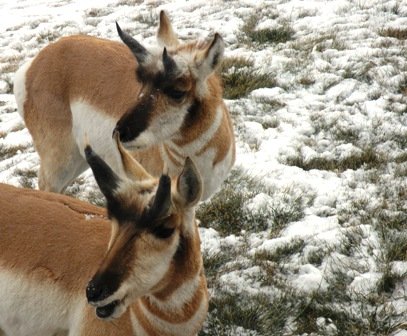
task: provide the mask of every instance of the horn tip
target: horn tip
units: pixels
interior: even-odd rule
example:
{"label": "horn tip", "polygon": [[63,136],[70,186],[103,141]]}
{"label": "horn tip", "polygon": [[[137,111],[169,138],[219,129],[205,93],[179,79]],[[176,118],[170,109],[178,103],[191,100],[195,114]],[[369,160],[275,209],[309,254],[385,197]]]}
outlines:
{"label": "horn tip", "polygon": [[92,156],[93,156],[94,153],[92,147],[88,144],[87,143],[84,149],[85,156],[87,160]]}

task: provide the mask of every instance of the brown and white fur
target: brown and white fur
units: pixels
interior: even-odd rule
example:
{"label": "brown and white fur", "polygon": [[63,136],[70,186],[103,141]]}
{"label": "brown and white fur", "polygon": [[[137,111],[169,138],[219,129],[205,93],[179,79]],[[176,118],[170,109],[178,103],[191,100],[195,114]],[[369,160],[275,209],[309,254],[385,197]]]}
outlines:
{"label": "brown and white fur", "polygon": [[223,88],[219,77],[215,71],[223,56],[224,42],[218,33],[209,43],[195,41],[183,44],[177,39],[167,15],[162,10],[157,36],[160,47],[149,51],[117,26],[118,31],[123,43],[81,35],[65,37],[47,46],[30,62],[26,64],[16,73],[14,87],[18,109],[32,137],[40,158],[39,189],[61,193],[69,183],[88,167],[81,149],[86,134],[95,150],[121,176],[122,168],[112,137],[114,128],[120,133],[120,138],[126,148],[135,151],[134,155],[150,174],[158,177],[166,166],[170,176],[176,177],[181,171],[186,157],[190,157],[196,164],[202,176],[203,184],[202,200],[206,199],[216,191],[229,172],[235,160],[235,146],[233,129],[229,113],[222,98]]}
{"label": "brown and white fur", "polygon": [[207,314],[208,296],[200,247],[200,240],[194,214],[194,208],[202,192],[200,176],[191,160],[187,159],[182,172],[174,182],[165,174],[159,180],[152,177],[139,165],[130,158],[124,158],[124,169],[128,177],[119,178],[111,169],[91,148],[86,147],[86,156],[98,183],[107,200],[107,218],[105,210],[60,194],[17,188],[0,183],[0,329],[8,336],[50,336],[56,333],[72,336],[111,336],[115,335],[162,336],[197,335]]}

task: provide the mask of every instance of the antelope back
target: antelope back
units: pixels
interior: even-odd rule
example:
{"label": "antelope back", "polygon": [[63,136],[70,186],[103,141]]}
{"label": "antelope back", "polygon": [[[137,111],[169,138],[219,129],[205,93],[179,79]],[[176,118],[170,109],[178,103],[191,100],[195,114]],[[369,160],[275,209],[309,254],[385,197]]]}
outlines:
{"label": "antelope back", "polygon": [[170,176],[176,178],[182,170],[186,157],[191,157],[202,175],[203,185],[202,199],[208,198],[217,189],[232,167],[235,156],[235,145],[232,125],[228,111],[222,99],[222,86],[215,70],[223,57],[224,45],[222,38],[217,34],[208,42],[180,43],[165,13],[161,11],[159,28],[157,35],[159,46],[155,48],[147,48],[116,26],[123,43],[86,36],[75,36],[65,37],[47,46],[30,62],[17,72],[14,86],[18,108],[31,134],[40,158],[39,187],[44,190],[60,192],[88,167],[83,151],[85,134],[96,151],[120,177],[124,172],[112,133],[115,128],[126,148],[136,150],[135,154],[150,173],[158,177],[166,166]]}

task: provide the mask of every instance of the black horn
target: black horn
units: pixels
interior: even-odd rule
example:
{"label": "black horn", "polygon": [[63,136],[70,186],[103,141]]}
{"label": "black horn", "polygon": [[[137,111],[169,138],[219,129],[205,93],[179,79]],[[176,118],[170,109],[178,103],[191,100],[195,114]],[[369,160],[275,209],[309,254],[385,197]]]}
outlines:
{"label": "black horn", "polygon": [[156,194],[152,205],[148,212],[148,216],[151,220],[158,219],[165,217],[169,212],[171,204],[171,178],[167,175],[162,175],[160,179]]}
{"label": "black horn", "polygon": [[86,159],[88,163],[92,170],[98,185],[100,189],[108,201],[112,201],[114,198],[114,191],[119,187],[120,179],[102,158],[99,157],[93,150],[90,145],[87,145],[84,151]]}
{"label": "black horn", "polygon": [[177,65],[174,60],[168,53],[166,47],[164,47],[164,49],[162,57],[164,68],[164,69],[166,76],[170,77],[174,77],[177,74],[178,70]]}
{"label": "black horn", "polygon": [[117,22],[116,23],[116,27],[120,38],[132,52],[133,54],[136,58],[139,64],[141,64],[145,61],[149,54],[146,48],[143,46],[136,40],[127,33],[122,31],[122,30]]}

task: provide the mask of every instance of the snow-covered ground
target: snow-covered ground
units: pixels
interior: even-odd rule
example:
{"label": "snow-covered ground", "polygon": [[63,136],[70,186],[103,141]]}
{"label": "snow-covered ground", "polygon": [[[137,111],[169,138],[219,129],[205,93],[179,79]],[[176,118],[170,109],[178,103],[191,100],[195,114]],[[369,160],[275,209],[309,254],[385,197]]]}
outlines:
{"label": "snow-covered ground", "polygon": [[[234,121],[238,148],[235,176],[228,185],[231,190],[241,190],[244,200],[240,227],[220,230],[219,226],[208,223],[201,229],[202,247],[208,265],[215,260],[218,264],[209,278],[214,302],[203,335],[404,335],[407,321],[407,40],[407,1],[398,0],[321,0],[139,1],[28,0],[16,1],[2,0],[0,6],[0,181],[18,186],[37,187],[38,158],[28,132],[18,114],[12,90],[12,78],[16,69],[46,45],[62,36],[80,33],[118,40],[114,22],[119,21],[123,28],[148,45],[154,43],[158,11],[166,9],[181,40],[205,38],[218,31],[227,43],[226,58],[242,57],[252,62],[250,71],[270,74],[276,82],[272,88],[260,88],[241,98],[227,101]],[[254,17],[257,23],[254,29],[268,31],[290,28],[294,34],[288,41],[278,43],[249,41],[243,28]],[[97,187],[89,170],[68,191],[75,196],[85,199],[97,197]],[[253,314],[252,322],[229,317],[239,311]],[[262,311],[248,310],[257,301]],[[212,205],[203,204],[203,212]]]}

